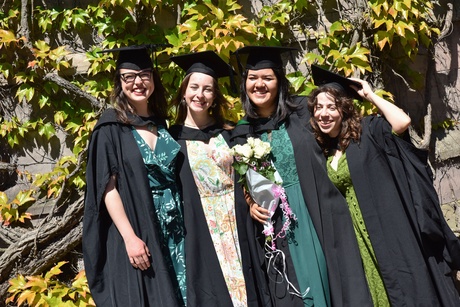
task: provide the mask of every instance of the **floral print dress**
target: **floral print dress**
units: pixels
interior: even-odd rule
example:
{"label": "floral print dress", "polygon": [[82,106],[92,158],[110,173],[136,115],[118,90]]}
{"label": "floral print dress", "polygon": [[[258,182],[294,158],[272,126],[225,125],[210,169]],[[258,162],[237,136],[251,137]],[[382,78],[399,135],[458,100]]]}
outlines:
{"label": "floral print dress", "polygon": [[219,262],[223,274],[234,306],[247,306],[247,301],[245,281],[243,273],[241,255],[235,215],[234,185],[232,164],[233,160],[230,149],[220,133],[209,141],[210,146],[203,146],[206,144],[201,141],[190,140],[186,141],[189,161],[195,183],[198,189],[204,214]]}
{"label": "floral print dress", "polygon": [[185,235],[184,222],[179,191],[176,185],[175,166],[176,158],[181,146],[173,139],[163,126],[158,126],[157,129],[158,136],[155,149],[151,149],[133,126],[132,130],[133,134],[140,150],[146,167],[156,213],[159,221],[158,230],[162,239],[162,249],[164,257],[169,266],[169,273],[173,282],[177,280],[178,298],[186,305],[186,280],[184,247],[185,241]]}

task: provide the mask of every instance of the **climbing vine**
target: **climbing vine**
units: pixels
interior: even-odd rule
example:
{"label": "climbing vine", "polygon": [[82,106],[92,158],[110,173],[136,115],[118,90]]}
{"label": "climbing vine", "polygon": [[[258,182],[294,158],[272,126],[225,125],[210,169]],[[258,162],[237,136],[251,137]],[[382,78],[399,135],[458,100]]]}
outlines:
{"label": "climbing vine", "polygon": [[[357,6],[347,7],[340,1],[318,1],[296,0],[260,1],[260,5],[247,9],[251,1],[221,0],[182,1],[174,0],[102,0],[95,4],[80,8],[70,7],[53,8],[44,1],[32,2],[36,7],[30,7],[29,1],[3,2],[0,14],[0,121],[0,144],[8,149],[7,154],[0,156],[4,170],[21,182],[21,189],[14,193],[0,192],[0,239],[10,246],[0,253],[0,296],[4,301],[9,291],[8,302],[19,305],[40,302],[54,302],[65,297],[91,304],[83,273],[78,272],[70,288],[57,281],[62,263],[67,254],[50,252],[37,264],[37,254],[44,253],[63,233],[46,227],[54,222],[57,228],[66,225],[65,233],[76,231],[77,240],[61,240],[65,251],[76,250],[81,239],[82,201],[85,185],[85,156],[90,134],[100,114],[107,105],[116,63],[111,54],[101,54],[100,50],[135,44],[164,44],[156,53],[156,63],[170,100],[184,73],[168,60],[169,56],[193,51],[214,50],[226,61],[233,62],[232,52],[245,45],[290,45],[298,48],[297,68],[290,71],[288,77],[292,84],[292,92],[308,94],[313,88],[309,73],[309,65],[315,63],[349,76],[357,72],[367,76],[377,84],[382,82],[380,72],[391,69],[397,71],[415,88],[423,83],[423,75],[410,68],[421,47],[429,48],[439,31],[439,22],[434,13],[435,1],[407,0],[381,0],[359,1]],[[243,115],[237,95],[229,90],[230,80],[223,80],[223,91],[234,106],[228,113],[229,119],[236,120]],[[35,151],[42,152],[42,158],[33,165],[46,164],[49,170],[40,172],[30,172],[30,165],[17,163],[18,159]],[[51,210],[36,221],[29,211],[32,205],[51,205]],[[81,72],[75,62],[75,53],[83,56],[88,67]],[[21,14],[23,2],[29,7],[28,14]],[[391,93],[380,90],[379,94],[391,97]],[[372,112],[372,107],[363,105],[365,112]]]}

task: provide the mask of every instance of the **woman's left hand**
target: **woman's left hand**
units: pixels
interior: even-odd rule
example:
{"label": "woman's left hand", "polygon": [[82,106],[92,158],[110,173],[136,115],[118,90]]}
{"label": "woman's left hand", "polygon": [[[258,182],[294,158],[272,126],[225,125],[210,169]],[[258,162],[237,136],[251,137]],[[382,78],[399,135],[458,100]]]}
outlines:
{"label": "woman's left hand", "polygon": [[359,83],[361,84],[361,87],[359,88],[356,86],[351,85],[352,88],[362,97],[368,99],[368,96],[372,94],[373,92],[373,91],[368,82],[360,79],[358,78],[349,78],[349,79]]}

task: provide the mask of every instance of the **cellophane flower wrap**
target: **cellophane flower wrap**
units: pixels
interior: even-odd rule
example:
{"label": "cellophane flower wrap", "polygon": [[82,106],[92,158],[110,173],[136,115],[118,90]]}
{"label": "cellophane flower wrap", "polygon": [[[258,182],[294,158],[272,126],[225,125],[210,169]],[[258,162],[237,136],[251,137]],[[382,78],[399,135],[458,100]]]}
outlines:
{"label": "cellophane flower wrap", "polygon": [[[270,143],[262,141],[258,138],[249,137],[246,144],[242,145],[235,145],[232,149],[232,153],[235,159],[233,166],[240,175],[240,181],[248,191],[256,203],[270,212],[270,216],[264,224],[264,232],[268,246],[272,250],[276,249],[275,242],[276,238],[285,236],[293,219],[295,220],[295,216],[291,210],[287,201],[281,178],[270,158],[271,148]],[[271,219],[279,204],[282,209],[285,221],[282,228],[278,234],[274,235],[274,223]]]}
{"label": "cellophane flower wrap", "polygon": [[[257,138],[249,137],[246,144],[242,145],[237,145],[232,148],[232,153],[235,159],[233,165],[234,168],[240,176],[239,183],[242,183],[256,203],[270,212],[270,216],[264,224],[265,246],[265,256],[268,260],[267,271],[272,270],[281,276],[281,280],[277,279],[276,283],[282,283],[284,278],[287,284],[287,289],[290,293],[303,298],[309,293],[310,287],[301,293],[289,280],[286,271],[286,265],[284,253],[276,247],[276,239],[280,237],[285,237],[290,229],[291,221],[297,220],[288,203],[284,188],[282,186],[282,179],[271,160],[271,148],[270,143],[261,140]],[[276,234],[274,232],[274,221],[272,221],[272,217],[278,206],[282,209],[284,220],[281,230]]]}

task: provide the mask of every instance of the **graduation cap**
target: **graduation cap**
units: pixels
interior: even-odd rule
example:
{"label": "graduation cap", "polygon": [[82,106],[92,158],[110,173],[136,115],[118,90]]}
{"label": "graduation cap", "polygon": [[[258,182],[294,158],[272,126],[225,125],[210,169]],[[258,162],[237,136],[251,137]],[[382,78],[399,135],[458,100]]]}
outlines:
{"label": "graduation cap", "polygon": [[246,62],[245,63],[244,68],[254,70],[258,70],[268,68],[283,68],[283,63],[281,55],[286,52],[290,52],[292,62],[295,63],[294,59],[292,57],[292,51],[296,51],[297,49],[292,47],[270,46],[247,46],[239,49],[234,52],[236,56],[240,72],[244,71],[242,63]]}
{"label": "graduation cap", "polygon": [[223,77],[230,76],[233,74],[233,70],[229,64],[228,64],[213,51],[204,51],[202,52],[190,53],[188,54],[171,57],[171,60],[174,62],[185,71],[187,75],[194,72],[198,72],[206,74],[216,79]]}
{"label": "graduation cap", "polygon": [[154,68],[153,67],[152,57],[155,58],[154,53],[161,47],[165,47],[170,46],[167,44],[148,44],[144,45],[140,45],[124,47],[99,51],[99,53],[113,53],[118,52],[118,56],[116,65],[116,69],[120,69],[122,68],[126,69],[141,70],[150,68]]}
{"label": "graduation cap", "polygon": [[223,77],[230,76],[231,89],[234,93],[237,92],[236,85],[234,79],[234,75],[235,73],[231,66],[227,63],[219,56],[213,51],[205,51],[201,52],[192,53],[171,57],[171,60],[185,71],[187,75],[194,72],[204,73],[216,79]]}
{"label": "graduation cap", "polygon": [[338,88],[345,92],[349,97],[362,101],[362,97],[350,86],[353,85],[357,87],[357,88],[361,88],[362,86],[360,83],[344,77],[338,74],[332,72],[314,64],[312,64],[311,67],[313,80],[315,85],[319,86],[327,84],[334,87]]}

